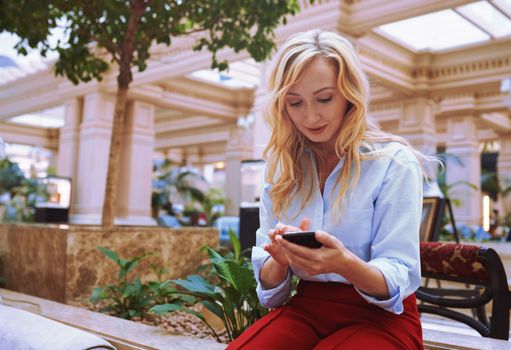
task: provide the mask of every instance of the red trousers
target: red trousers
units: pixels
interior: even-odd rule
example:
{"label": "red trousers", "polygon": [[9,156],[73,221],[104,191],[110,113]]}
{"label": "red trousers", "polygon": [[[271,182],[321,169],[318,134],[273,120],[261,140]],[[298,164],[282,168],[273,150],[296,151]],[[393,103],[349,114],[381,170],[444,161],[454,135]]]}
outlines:
{"label": "red trousers", "polygon": [[275,309],[251,326],[228,346],[227,350],[241,349],[246,350],[286,349],[295,350],[329,350],[333,349],[360,350],[388,350],[403,349],[410,350],[423,349],[421,325],[417,309],[415,295],[410,296],[404,300],[404,312],[399,315],[393,314],[365,301],[351,285],[331,282],[318,282],[300,281],[296,295],[285,305]]}

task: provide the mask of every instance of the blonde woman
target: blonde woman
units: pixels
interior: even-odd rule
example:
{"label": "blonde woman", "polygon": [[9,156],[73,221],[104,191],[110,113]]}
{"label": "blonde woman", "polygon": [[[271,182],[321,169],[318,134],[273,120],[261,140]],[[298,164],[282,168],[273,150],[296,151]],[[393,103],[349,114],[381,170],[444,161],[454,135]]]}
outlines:
{"label": "blonde woman", "polygon": [[[271,97],[266,117],[273,131],[264,155],[267,159],[266,183],[261,200],[257,247],[253,247],[252,258],[261,304],[274,309],[230,344],[229,349],[422,349],[422,333],[414,293],[420,284],[419,229],[422,201],[423,156],[412,149],[404,139],[381,131],[376,123],[367,115],[369,94],[368,82],[351,44],[343,37],[330,32],[312,31],[291,36],[278,52],[269,83]],[[315,239],[323,245],[320,249],[313,249],[289,242],[281,236],[288,231],[314,231]],[[293,273],[300,279],[296,294],[288,301]]]}

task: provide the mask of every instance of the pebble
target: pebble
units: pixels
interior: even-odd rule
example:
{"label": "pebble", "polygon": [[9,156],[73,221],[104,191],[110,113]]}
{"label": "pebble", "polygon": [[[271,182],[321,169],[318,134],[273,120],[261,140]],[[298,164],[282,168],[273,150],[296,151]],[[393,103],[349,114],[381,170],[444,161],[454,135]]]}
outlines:
{"label": "pebble", "polygon": [[[176,334],[192,336],[208,339],[217,340],[212,331],[208,328],[204,322],[195,316],[182,311],[178,311],[166,314],[161,316],[151,315],[145,318],[135,317],[130,320],[149,325],[161,327],[171,333]],[[97,312],[99,308],[97,305],[95,306],[84,300],[85,301],[75,301],[68,304],[88,309]],[[217,332],[222,343],[228,344],[228,339],[226,330],[218,331]],[[200,312],[202,309],[202,305],[195,305],[189,308]]]}

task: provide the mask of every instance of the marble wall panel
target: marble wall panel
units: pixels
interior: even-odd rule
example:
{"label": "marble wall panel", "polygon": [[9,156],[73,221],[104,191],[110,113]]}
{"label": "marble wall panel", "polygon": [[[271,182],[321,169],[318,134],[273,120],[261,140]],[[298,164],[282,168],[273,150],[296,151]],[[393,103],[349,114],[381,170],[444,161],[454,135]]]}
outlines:
{"label": "marble wall panel", "polygon": [[62,230],[55,227],[45,227],[41,225],[28,226],[22,225],[8,225],[8,253],[5,260],[5,283],[7,288],[20,292],[37,296],[61,302],[65,302],[66,238],[67,234],[66,230]]}
{"label": "marble wall panel", "polygon": [[5,264],[6,256],[8,252],[8,226],[6,225],[0,225],[0,279],[6,278],[5,277]]}
{"label": "marble wall panel", "polygon": [[[150,266],[150,262],[157,262],[169,271],[163,278],[178,278],[194,272],[197,267],[206,259],[206,254],[199,252],[203,245],[218,247],[218,233],[216,229],[208,228],[194,228],[172,229],[156,227],[117,226],[109,229],[93,226],[0,225],[0,255],[2,250],[7,251],[5,268],[6,288],[17,291],[61,302],[89,298],[94,287],[113,283],[117,281],[118,266],[98,251],[97,246],[104,246],[118,253],[121,258],[128,259],[148,253],[152,253],[141,261],[129,277],[140,276],[144,281],[157,279]],[[1,240],[4,235],[7,239]]]}

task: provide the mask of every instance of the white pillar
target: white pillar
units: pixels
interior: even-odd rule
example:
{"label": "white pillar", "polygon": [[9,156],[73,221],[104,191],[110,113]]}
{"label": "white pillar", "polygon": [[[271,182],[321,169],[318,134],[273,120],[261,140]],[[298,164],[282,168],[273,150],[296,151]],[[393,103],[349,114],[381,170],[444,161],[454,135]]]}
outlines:
{"label": "white pillar", "polygon": [[253,106],[251,112],[254,121],[252,127],[254,136],[253,137],[254,146],[253,149],[254,150],[252,158],[255,159],[262,159],[263,152],[268,142],[271,135],[271,131],[269,126],[264,119],[264,110],[266,107],[268,101],[269,95],[267,84],[268,63],[266,62],[261,65],[261,79],[260,84],[255,93],[255,97]]}
{"label": "white pillar", "polygon": [[[511,133],[500,134],[500,147],[497,166],[498,177],[500,184],[503,189],[509,188],[511,185]],[[505,197],[501,198],[504,210],[511,211],[511,193]],[[502,215],[506,213],[501,213]]]}
{"label": "white pillar", "polygon": [[155,139],[154,128],[154,106],[146,103],[135,101],[129,103],[127,107],[126,121],[121,143],[120,169],[118,183],[116,207],[116,224],[141,225],[156,225],[156,222],[151,217],[152,165]]}
{"label": "white pillar", "polygon": [[48,160],[48,175],[55,175],[57,174],[58,160],[59,154],[58,149],[49,149],[50,152]]}
{"label": "white pillar", "polygon": [[[450,190],[450,195],[451,199],[458,199],[462,202],[460,207],[453,206],[456,222],[473,225],[481,225],[481,207],[480,180],[481,173],[479,144],[477,136],[477,131],[476,118],[472,116],[455,116],[449,118],[447,122],[447,131],[448,139],[446,145],[446,153],[455,157],[459,160],[448,158],[447,165],[447,185],[458,184]],[[467,182],[478,187],[477,191],[460,182]]]}
{"label": "white pillar", "polygon": [[[420,97],[405,101],[402,110],[402,114],[399,121],[399,134],[409,141],[414,148],[426,155],[434,156],[437,152],[436,148],[437,144],[436,130],[435,125],[434,102],[429,99]],[[436,179],[437,164],[432,162],[426,165],[426,170],[427,174],[430,179]]]}
{"label": "white pillar", "polygon": [[57,164],[56,171],[58,176],[70,177],[72,182],[71,198],[76,198],[77,178],[77,169],[80,138],[80,126],[82,119],[83,105],[83,101],[78,98],[65,102],[65,123],[60,129],[58,149]]}
{"label": "white pillar", "polygon": [[106,181],[111,133],[114,110],[114,98],[100,93],[92,93],[84,97],[83,108],[83,120],[80,129],[80,135],[78,159],[75,184],[75,193],[72,197],[72,209],[70,215],[70,222],[82,224],[99,224],[101,221],[101,217]]}
{"label": "white pillar", "polygon": [[232,127],[230,131],[230,137],[226,149],[226,166],[225,193],[228,200],[226,207],[226,215],[235,216],[239,215],[239,209],[241,202],[241,162],[244,160],[252,159],[253,155],[253,135],[250,129],[236,127]]}
{"label": "white pillar", "polygon": [[202,147],[203,146],[199,146],[197,150],[197,160],[196,167],[200,173],[201,174],[204,176],[205,174],[205,170],[204,151]]}

